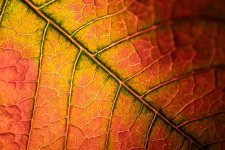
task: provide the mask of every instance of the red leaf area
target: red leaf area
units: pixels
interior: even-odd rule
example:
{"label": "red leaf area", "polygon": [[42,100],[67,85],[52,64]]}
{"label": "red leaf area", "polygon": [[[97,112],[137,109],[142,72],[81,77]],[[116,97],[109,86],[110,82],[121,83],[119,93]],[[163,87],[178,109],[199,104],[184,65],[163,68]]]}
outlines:
{"label": "red leaf area", "polygon": [[50,150],[74,149],[94,150],[105,149],[122,150],[133,149],[168,150],[183,149],[200,149],[221,150],[225,149],[225,27],[225,0],[83,0],[1,0],[0,6],[0,150],[37,150],[41,149]]}
{"label": "red leaf area", "polygon": [[33,96],[35,91],[37,78],[37,69],[35,63],[31,60],[27,58],[22,57],[19,49],[15,45],[11,45],[11,42],[7,43],[5,42],[1,48],[0,57],[0,98],[1,102],[0,111],[0,128],[1,136],[0,134],[1,144],[1,149],[10,149],[14,147],[18,149],[18,145],[21,145],[21,148],[24,149],[27,141],[27,136],[24,136],[29,133],[30,126],[30,122],[33,100]]}

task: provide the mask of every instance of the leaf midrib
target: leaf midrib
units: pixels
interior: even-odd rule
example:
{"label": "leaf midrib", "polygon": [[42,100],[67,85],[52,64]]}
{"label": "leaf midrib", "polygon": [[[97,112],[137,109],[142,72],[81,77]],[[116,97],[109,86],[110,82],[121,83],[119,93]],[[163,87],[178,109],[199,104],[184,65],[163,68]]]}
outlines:
{"label": "leaf midrib", "polygon": [[[77,39],[75,39],[72,37],[63,29],[56,23],[47,16],[40,11],[31,1],[27,0],[23,0],[24,3],[35,12],[42,18],[47,22],[47,25],[50,24],[65,37],[76,46],[79,48],[80,52],[82,52],[84,53],[98,65],[110,75],[122,86],[134,96],[144,105],[150,110],[153,111],[155,117],[159,117],[162,119],[173,128],[185,137],[191,142],[189,143],[194,143],[197,147],[201,148],[201,146],[198,142],[193,139],[186,133],[180,129],[176,126],[158,111],[154,108],[148,103],[144,100],[142,96],[140,96],[132,89],[122,80],[116,75],[106,66],[100,61],[90,52],[84,47],[83,47]],[[8,0],[5,0],[4,2],[2,11],[0,13],[0,22],[3,14],[7,4]],[[148,28],[147,31],[152,30],[152,26],[151,28]],[[154,124],[154,120],[153,120],[151,124]],[[138,35],[136,34],[134,34],[134,37]],[[147,33],[145,32],[139,32],[142,33]],[[103,49],[106,50],[107,48]],[[45,33],[46,32],[42,33],[45,34]],[[35,101],[34,104],[35,106]],[[32,117],[31,120],[33,117],[32,115]]]}
{"label": "leaf midrib", "polygon": [[184,132],[176,126],[165,117],[163,115],[150,105],[140,96],[128,86],[116,75],[108,68],[101,62],[99,60],[92,56],[92,54],[75,39],[72,37],[52,20],[40,11],[32,2],[28,0],[24,0],[25,3],[31,8],[39,15],[45,20],[51,24],[57,30],[68,39],[76,46],[80,49],[81,52],[83,52],[90,58],[98,65],[110,75],[127,90],[131,93],[143,104],[149,109],[166,122],[176,130],[188,139],[189,139],[189,141],[194,143],[194,144],[200,148],[201,147],[199,143],[193,139],[186,133]]}

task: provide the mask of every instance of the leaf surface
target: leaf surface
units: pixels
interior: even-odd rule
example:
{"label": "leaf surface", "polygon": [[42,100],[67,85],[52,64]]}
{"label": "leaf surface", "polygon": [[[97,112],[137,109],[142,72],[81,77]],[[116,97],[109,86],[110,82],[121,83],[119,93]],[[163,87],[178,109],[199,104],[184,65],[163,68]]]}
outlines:
{"label": "leaf surface", "polygon": [[225,28],[224,24],[225,14],[223,0],[212,2],[208,0],[183,0],[179,1],[171,0],[109,0],[0,0],[0,123],[0,149],[31,150],[43,149],[50,150],[73,149],[160,149],[224,149],[225,145],[225,121],[225,68]]}

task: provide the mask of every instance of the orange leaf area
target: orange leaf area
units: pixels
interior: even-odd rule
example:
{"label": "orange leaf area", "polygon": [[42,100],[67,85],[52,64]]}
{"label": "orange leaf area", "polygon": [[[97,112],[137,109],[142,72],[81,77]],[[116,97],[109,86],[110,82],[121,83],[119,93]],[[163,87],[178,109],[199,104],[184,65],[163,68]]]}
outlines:
{"label": "orange leaf area", "polygon": [[0,0],[0,150],[119,150],[199,150],[203,149],[216,150],[225,150],[225,25],[225,0],[85,0]]}

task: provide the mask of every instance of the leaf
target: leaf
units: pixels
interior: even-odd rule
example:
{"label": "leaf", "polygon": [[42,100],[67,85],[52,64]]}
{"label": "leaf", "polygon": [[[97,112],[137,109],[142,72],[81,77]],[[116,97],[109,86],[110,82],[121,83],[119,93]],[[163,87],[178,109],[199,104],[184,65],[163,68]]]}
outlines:
{"label": "leaf", "polygon": [[224,24],[225,14],[223,0],[212,1],[208,0],[182,0],[178,1],[172,0],[109,0],[0,0],[0,123],[0,149],[6,150],[69,149],[165,149],[225,149],[225,126],[225,96],[225,28]]}

